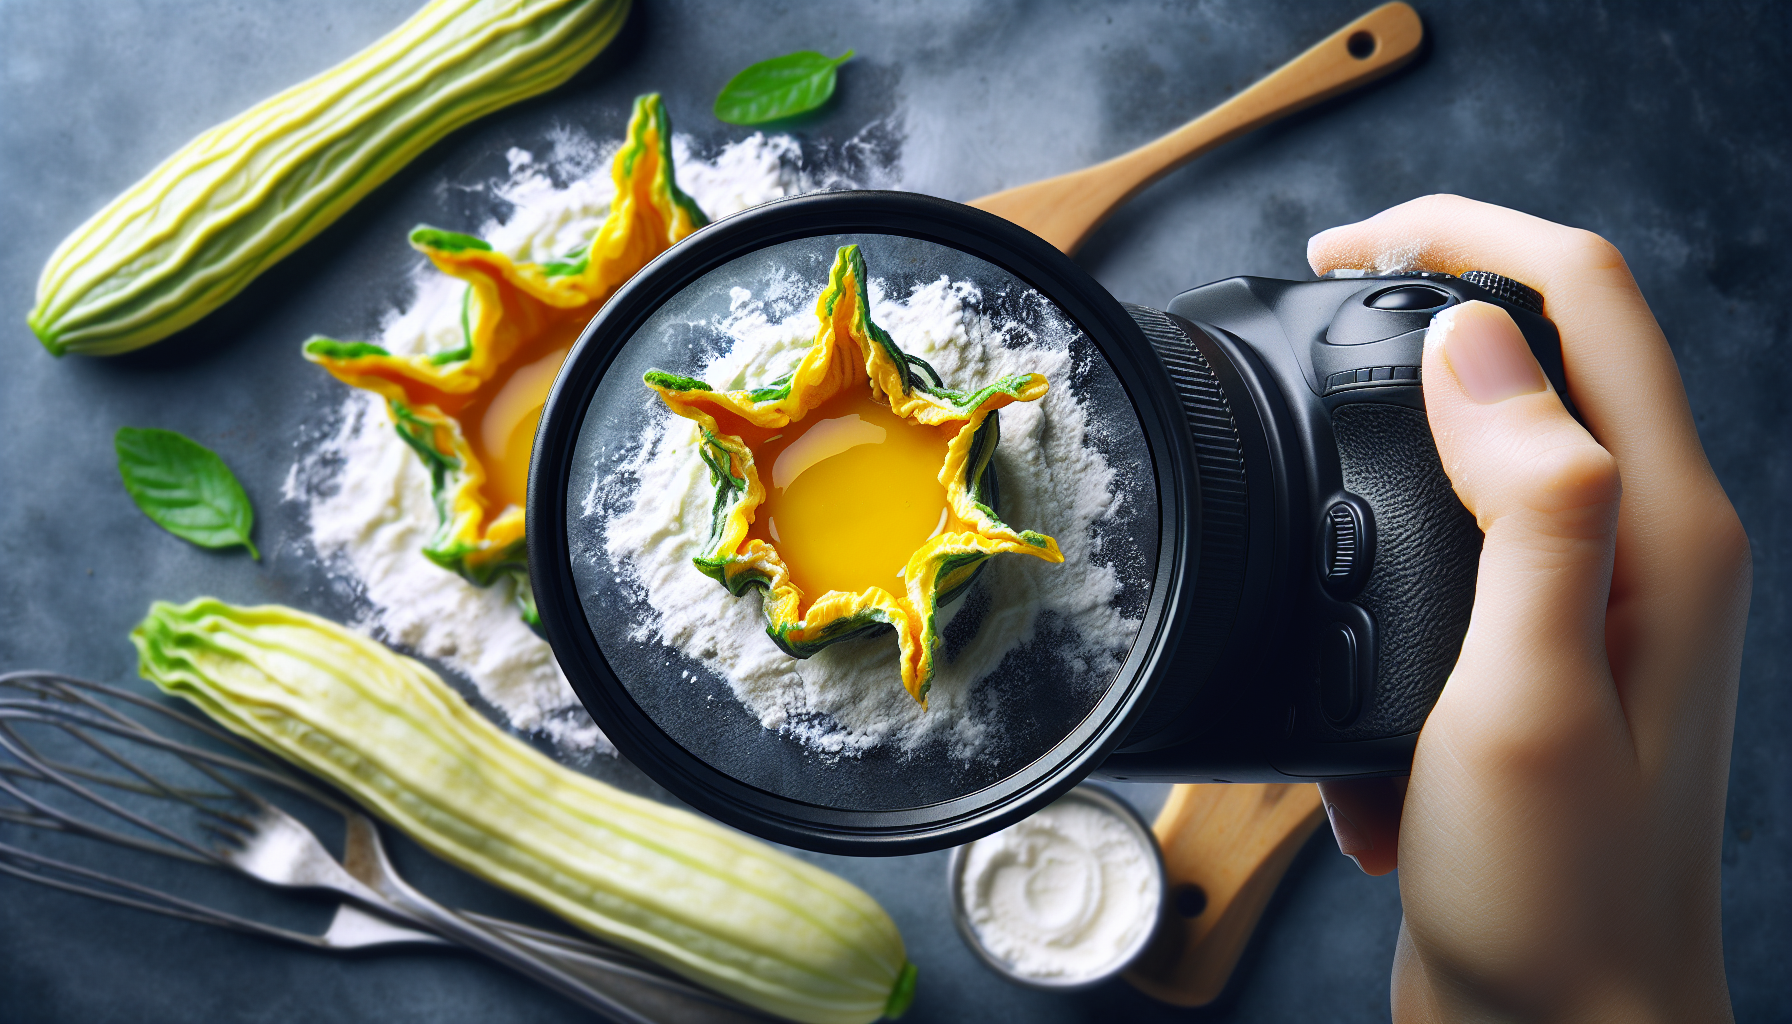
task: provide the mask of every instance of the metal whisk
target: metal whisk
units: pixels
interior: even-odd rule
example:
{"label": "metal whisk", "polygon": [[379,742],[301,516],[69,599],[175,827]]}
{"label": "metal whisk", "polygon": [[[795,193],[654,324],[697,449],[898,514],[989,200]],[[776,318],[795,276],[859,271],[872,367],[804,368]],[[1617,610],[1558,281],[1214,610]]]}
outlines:
{"label": "metal whisk", "polygon": [[[105,843],[201,865],[225,868],[278,887],[322,890],[342,899],[328,928],[320,934],[299,931],[227,911],[0,839],[0,872],[41,885],[161,914],[314,948],[340,951],[403,943],[464,946],[497,960],[620,1022],[765,1021],[763,1014],[691,984],[629,951],[486,916],[446,909],[409,886],[390,865],[373,820],[220,728],[118,688],[50,672],[30,671],[0,675],[0,822]],[[305,824],[249,786],[279,791],[340,815],[345,823],[345,852],[339,862]],[[225,749],[208,749],[172,738],[118,709],[122,705],[171,730],[186,730]]]}

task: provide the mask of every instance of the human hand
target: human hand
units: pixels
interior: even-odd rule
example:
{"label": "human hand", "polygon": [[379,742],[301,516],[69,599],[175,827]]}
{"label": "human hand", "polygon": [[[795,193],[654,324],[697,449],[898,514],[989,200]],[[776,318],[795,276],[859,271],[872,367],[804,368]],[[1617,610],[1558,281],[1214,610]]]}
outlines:
{"label": "human hand", "polygon": [[1457,196],[1430,196],[1313,237],[1307,255],[1316,274],[1338,268],[1488,270],[1536,287],[1560,333],[1569,389],[1587,427],[1571,419],[1504,310],[1469,302],[1438,316],[1427,335],[1422,374],[1428,415],[1444,469],[1485,533],[1472,617],[1457,664],[1420,735],[1409,782],[1327,783],[1320,786],[1340,847],[1372,875],[1399,868],[1404,918],[1392,976],[1395,1020],[1525,1019],[1728,1020],[1719,911],[1720,844],[1739,665],[1751,578],[1749,543],[1702,450],[1671,351],[1619,252],[1596,235]]}

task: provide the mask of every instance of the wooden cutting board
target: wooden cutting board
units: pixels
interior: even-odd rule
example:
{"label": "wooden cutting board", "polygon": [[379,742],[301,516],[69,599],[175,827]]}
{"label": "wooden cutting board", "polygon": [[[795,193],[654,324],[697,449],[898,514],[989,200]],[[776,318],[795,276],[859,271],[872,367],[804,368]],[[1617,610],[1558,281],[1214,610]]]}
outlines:
{"label": "wooden cutting board", "polygon": [[1212,784],[1176,786],[1153,827],[1163,852],[1168,884],[1168,911],[1151,946],[1124,976],[1132,985],[1156,999],[1181,1006],[1202,1006],[1220,995],[1273,892],[1297,852],[1326,816],[1315,784]]}

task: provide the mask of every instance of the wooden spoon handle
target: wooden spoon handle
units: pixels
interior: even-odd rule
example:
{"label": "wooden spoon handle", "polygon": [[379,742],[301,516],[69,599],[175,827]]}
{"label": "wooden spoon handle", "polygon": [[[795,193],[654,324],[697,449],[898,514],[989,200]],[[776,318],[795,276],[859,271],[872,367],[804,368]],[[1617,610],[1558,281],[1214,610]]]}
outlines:
{"label": "wooden spoon handle", "polygon": [[1295,855],[1325,816],[1315,784],[1213,784],[1176,786],[1153,827],[1164,854],[1170,909],[1152,945],[1124,976],[1136,988],[1161,1001],[1184,1006],[1202,1006],[1220,996],[1270,897]]}
{"label": "wooden spoon handle", "polygon": [[1065,253],[1072,253],[1111,212],[1164,174],[1213,147],[1291,113],[1388,74],[1412,60],[1424,35],[1417,13],[1405,2],[1392,2],[1368,12],[1232,98],[1180,128],[1130,152],[1084,170],[1009,189],[972,201],[971,205],[1002,216],[1044,238]]}

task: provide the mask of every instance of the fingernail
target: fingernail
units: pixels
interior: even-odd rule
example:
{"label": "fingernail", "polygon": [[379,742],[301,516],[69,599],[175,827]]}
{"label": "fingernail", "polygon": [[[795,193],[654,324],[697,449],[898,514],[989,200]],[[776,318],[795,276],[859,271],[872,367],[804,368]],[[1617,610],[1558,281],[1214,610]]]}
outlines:
{"label": "fingernail", "polygon": [[1325,809],[1341,853],[1354,859],[1357,854],[1374,850],[1373,843],[1366,834],[1359,829],[1351,819],[1334,804],[1326,803]]}
{"label": "fingernail", "polygon": [[1440,349],[1470,399],[1479,404],[1493,404],[1513,397],[1545,391],[1548,383],[1522,335],[1509,316],[1496,307],[1480,302],[1472,302],[1446,309],[1431,321],[1425,340],[1426,349]]}

